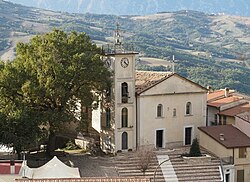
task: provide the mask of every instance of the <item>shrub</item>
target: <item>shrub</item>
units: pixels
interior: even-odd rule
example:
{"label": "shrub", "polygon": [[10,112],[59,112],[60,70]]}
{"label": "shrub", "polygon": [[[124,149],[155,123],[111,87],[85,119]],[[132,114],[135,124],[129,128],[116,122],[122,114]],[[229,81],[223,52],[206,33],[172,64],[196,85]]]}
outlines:
{"label": "shrub", "polygon": [[66,143],[66,145],[65,149],[68,150],[74,150],[79,149],[79,148],[74,142],[70,140],[70,141]]}
{"label": "shrub", "polygon": [[193,139],[189,154],[190,157],[197,157],[202,156],[200,150],[200,148],[199,143],[197,138]]}

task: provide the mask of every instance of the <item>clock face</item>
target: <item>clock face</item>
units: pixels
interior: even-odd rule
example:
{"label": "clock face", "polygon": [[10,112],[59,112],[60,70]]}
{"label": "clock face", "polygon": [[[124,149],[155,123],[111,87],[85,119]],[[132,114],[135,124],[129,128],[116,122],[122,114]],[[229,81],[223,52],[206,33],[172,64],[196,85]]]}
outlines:
{"label": "clock face", "polygon": [[129,61],[128,58],[122,58],[121,61],[121,65],[124,69],[125,68],[129,65]]}
{"label": "clock face", "polygon": [[106,66],[109,67],[111,66],[111,58],[107,58],[105,61]]}

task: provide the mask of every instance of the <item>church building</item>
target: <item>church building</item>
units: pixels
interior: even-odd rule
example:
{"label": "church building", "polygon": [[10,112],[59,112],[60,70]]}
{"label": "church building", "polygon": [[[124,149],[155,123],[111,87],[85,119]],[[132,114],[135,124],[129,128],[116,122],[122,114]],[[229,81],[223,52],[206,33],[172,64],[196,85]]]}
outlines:
{"label": "church building", "polygon": [[100,134],[101,147],[103,151],[114,153],[120,151],[124,151],[135,150],[144,145],[150,145],[159,148],[169,148],[186,145],[190,145],[192,141],[198,134],[197,128],[206,125],[206,109],[207,89],[175,73],[169,72],[159,72],[137,71],[135,70],[137,52],[126,51],[118,47],[121,46],[119,39],[119,32],[116,32],[116,49],[110,53],[105,53],[104,60],[106,64],[113,73],[113,81],[112,85],[103,96],[98,108],[92,112],[92,125]]}

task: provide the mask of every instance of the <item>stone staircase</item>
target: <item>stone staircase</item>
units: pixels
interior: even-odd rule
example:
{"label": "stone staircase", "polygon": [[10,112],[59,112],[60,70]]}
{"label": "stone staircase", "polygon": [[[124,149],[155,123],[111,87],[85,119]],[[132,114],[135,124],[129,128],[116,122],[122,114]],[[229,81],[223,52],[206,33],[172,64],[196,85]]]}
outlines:
{"label": "stone staircase", "polygon": [[[144,175],[139,166],[140,160],[137,155],[136,152],[127,152],[125,153],[119,153],[115,158],[115,163],[118,174],[123,177],[132,177],[130,176],[137,177],[142,177],[153,178],[154,173],[156,166],[157,168],[158,163],[155,153],[153,156],[149,164],[148,168],[145,173]],[[155,178],[157,182],[165,181],[161,171],[162,170],[158,169],[157,172],[156,178]]]}
{"label": "stone staircase", "polygon": [[[151,161],[150,162],[149,166],[144,175],[140,170],[138,166],[139,159],[135,152],[119,153],[115,158],[115,162],[118,174],[121,176],[126,177],[132,176],[134,177],[138,176],[139,177],[145,176],[153,179],[153,175],[156,168],[159,163],[159,160],[164,161],[162,160],[171,159],[163,164],[158,168],[156,177],[155,181],[159,182],[163,181],[195,182],[199,181],[206,182],[217,182],[221,181],[220,169],[219,168],[220,164],[220,160],[210,154],[209,155],[211,156],[203,159],[185,159],[180,155],[189,152],[189,147],[183,147],[172,150],[167,150],[167,149],[155,151]],[[202,151],[203,155],[208,152]]]}
{"label": "stone staircase", "polygon": [[[158,151],[157,150],[156,155],[168,155],[170,159],[178,179],[178,181],[189,182],[195,181],[195,182],[199,181],[206,182],[217,182],[221,181],[220,167],[220,160],[207,152],[203,150],[202,152],[203,154],[207,154],[210,156],[200,159],[186,159],[180,156],[185,153],[189,153],[189,147],[182,147],[173,150],[165,151],[167,150]],[[168,169],[164,169],[162,170],[166,170]]]}

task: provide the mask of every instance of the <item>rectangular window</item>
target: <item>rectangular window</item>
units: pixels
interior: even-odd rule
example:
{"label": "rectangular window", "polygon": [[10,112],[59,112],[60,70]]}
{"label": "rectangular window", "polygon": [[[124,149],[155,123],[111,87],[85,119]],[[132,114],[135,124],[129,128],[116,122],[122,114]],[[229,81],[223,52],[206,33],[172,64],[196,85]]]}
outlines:
{"label": "rectangular window", "polygon": [[223,125],[222,124],[221,118],[222,119],[221,115],[219,115],[219,125]]}
{"label": "rectangular window", "polygon": [[226,125],[226,116],[223,116],[223,125]]}
{"label": "rectangular window", "polygon": [[244,170],[237,170],[237,182],[244,182]]}
{"label": "rectangular window", "polygon": [[246,158],[246,156],[247,152],[246,147],[242,147],[244,148],[239,148],[239,158]]}
{"label": "rectangular window", "polygon": [[176,108],[174,108],[173,111],[173,117],[176,117]]}
{"label": "rectangular window", "polygon": [[217,115],[216,113],[214,116],[214,122],[216,126],[218,124]]}

